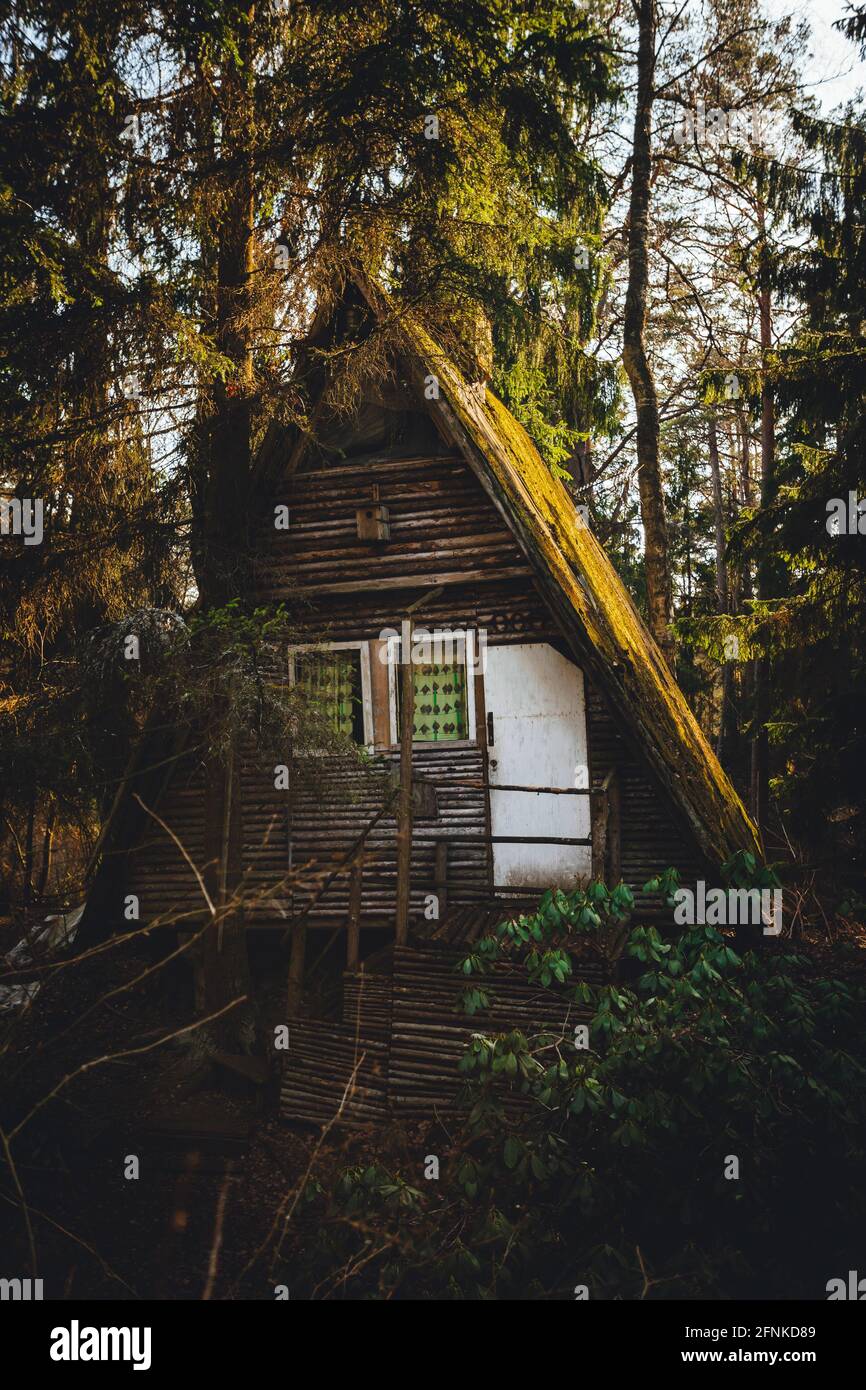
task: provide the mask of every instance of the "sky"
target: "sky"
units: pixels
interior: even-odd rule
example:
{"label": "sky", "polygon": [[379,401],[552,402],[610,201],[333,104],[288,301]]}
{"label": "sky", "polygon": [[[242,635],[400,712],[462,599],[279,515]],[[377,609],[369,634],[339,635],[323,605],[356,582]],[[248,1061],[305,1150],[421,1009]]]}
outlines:
{"label": "sky", "polygon": [[812,32],[808,60],[803,64],[809,92],[818,99],[826,113],[855,94],[859,88],[866,90],[866,65],[860,60],[858,47],[832,27],[835,20],[843,18],[847,7],[846,0],[793,0],[763,0],[762,8],[774,19],[788,14],[808,19]]}

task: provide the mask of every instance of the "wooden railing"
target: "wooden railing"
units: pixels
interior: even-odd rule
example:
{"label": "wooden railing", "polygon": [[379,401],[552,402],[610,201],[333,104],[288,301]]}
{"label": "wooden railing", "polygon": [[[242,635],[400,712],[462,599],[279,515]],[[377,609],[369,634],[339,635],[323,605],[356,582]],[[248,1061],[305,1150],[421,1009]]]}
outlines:
{"label": "wooden railing", "polygon": [[610,887],[619,883],[621,876],[621,818],[620,787],[618,771],[614,766],[607,774],[601,786],[591,800],[592,877],[603,881]]}
{"label": "wooden railing", "polygon": [[[612,767],[599,788],[560,788],[506,784],[489,785],[489,791],[588,797],[590,801],[590,833],[589,837],[516,836],[476,834],[461,835],[426,833],[410,835],[409,844],[427,843],[435,846],[434,887],[441,915],[448,907],[448,853],[450,845],[511,843],[586,846],[591,847],[591,876],[613,886],[621,879],[620,783],[617,769]],[[368,837],[404,788],[397,786],[362,831],[346,855],[336,865],[292,927],[287,1006],[288,1017],[296,1018],[303,984],[307,921],[310,912],[338,877],[349,874],[349,899],[347,921],[346,969],[356,971],[360,960],[360,930]],[[411,860],[398,854],[398,924],[404,911],[408,931]],[[450,779],[436,784],[441,788],[452,786],[486,786],[482,781]],[[399,816],[408,805],[411,825],[412,798],[411,793],[401,799],[398,821],[398,848],[400,844]],[[395,933],[396,945],[406,943]]]}
{"label": "wooden railing", "polygon": [[[463,835],[409,832],[410,844],[427,843],[436,846],[435,887],[441,913],[447,904],[447,858],[449,845],[541,844],[591,847],[591,877],[614,887],[621,879],[621,808],[618,770],[614,767],[607,774],[601,786],[589,788],[568,788],[511,784],[493,784],[471,779],[436,781],[437,790],[452,787],[474,787],[491,792],[501,792],[567,796],[587,796],[590,802],[590,836],[584,837],[517,835],[501,835],[470,833]],[[408,858],[398,859],[398,927],[404,911],[407,927],[410,886],[410,863]],[[397,944],[405,944],[405,937],[395,933]]]}
{"label": "wooden railing", "polygon": [[393,790],[363,829],[349,850],[324,880],[291,928],[291,946],[287,994],[287,1017],[296,1018],[302,994],[306,945],[307,921],[313,909],[340,875],[348,872],[350,879],[350,894],[347,938],[348,969],[357,968],[359,954],[360,920],[363,883],[363,870],[368,838],[381,819],[393,808],[396,794]]}

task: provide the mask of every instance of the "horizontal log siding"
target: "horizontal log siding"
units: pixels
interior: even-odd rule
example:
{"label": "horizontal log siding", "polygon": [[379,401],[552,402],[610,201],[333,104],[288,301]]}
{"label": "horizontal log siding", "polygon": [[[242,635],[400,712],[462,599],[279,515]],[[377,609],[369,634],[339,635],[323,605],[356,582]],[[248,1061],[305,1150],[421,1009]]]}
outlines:
{"label": "horizontal log siding", "polygon": [[598,690],[587,680],[587,711],[593,785],[600,786],[610,769],[615,766],[619,772],[621,801],[621,870],[623,879],[635,893],[639,910],[644,915],[667,917],[671,915],[661,909],[657,898],[642,893],[643,886],[651,877],[669,867],[677,867],[685,884],[705,874],[705,867],[697,850],[679,828],[665,798],[656,787],[648,771],[626,740]]}
{"label": "horizontal log siding", "polygon": [[[284,1059],[281,1088],[282,1118],[324,1124],[340,1113],[342,1123],[352,1125],[381,1122],[391,1115],[403,1121],[454,1112],[466,1087],[458,1066],[474,1032],[499,1033],[519,1028],[531,1035],[541,1033],[572,1042],[576,1024],[590,1022],[591,1011],[573,1002],[573,983],[579,979],[602,985],[612,979],[608,968],[592,955],[574,956],[572,986],[543,988],[530,983],[523,965],[496,961],[482,982],[491,1004],[483,1013],[469,1017],[460,1007],[460,996],[468,981],[455,967],[465,952],[451,947],[395,947],[392,975],[345,974],[342,1022],[299,1020],[290,1026],[289,1049]],[[512,1095],[512,1104],[527,1103],[518,1095]]]}
{"label": "horizontal log siding", "polygon": [[[529,1034],[548,1033],[554,1038],[573,1040],[575,1024],[589,1022],[592,1012],[573,1002],[573,988],[532,986],[522,965],[497,961],[479,983],[487,991],[491,1006],[478,1015],[468,1016],[460,1008],[460,996],[468,981],[455,967],[464,954],[459,950],[428,948],[395,948],[394,955],[393,989],[388,1084],[389,1103],[401,1118],[424,1117],[453,1110],[465,1079],[457,1067],[475,1032],[498,1033],[519,1028]],[[574,980],[587,979],[600,985],[610,978],[597,962],[575,962]]]}
{"label": "horizontal log siding", "polygon": [[[300,474],[278,491],[256,530],[255,598],[259,603],[289,601],[298,589],[326,589],[329,584],[357,583],[357,592],[316,593],[292,608],[297,637],[338,641],[376,640],[384,630],[398,630],[407,604],[417,598],[420,587],[378,589],[366,587],[385,579],[412,578],[467,574],[467,583],[453,583],[418,615],[420,625],[483,629],[491,641],[542,640],[552,634],[526,563],[512,535],[461,458],[442,456],[427,458],[365,460]],[[308,880],[283,907],[298,912],[311,901],[316,871],[339,860],[381,805],[385,785],[358,772],[334,774],[330,791],[324,794],[317,772],[306,788],[301,770],[292,795],[292,863]],[[480,747],[414,747],[415,775],[439,783],[437,821],[416,820],[413,837],[411,919],[423,920],[427,896],[435,890],[433,837],[485,835],[487,829],[483,789],[444,787],[447,780],[483,780],[483,753]],[[393,815],[383,819],[371,834],[362,892],[361,925],[392,925],[396,884],[396,825]],[[448,908],[483,901],[489,890],[489,849],[484,845],[455,844],[448,847]],[[371,504],[375,484],[381,504],[389,508],[390,540],[380,545],[357,540],[356,509]],[[311,912],[311,925],[343,924],[348,906],[349,876],[342,873]],[[275,530],[273,507],[281,503],[290,509],[289,531]],[[397,749],[381,749],[382,763],[396,771],[400,763]]]}
{"label": "horizontal log siding", "polygon": [[[368,771],[330,759],[295,768],[291,793],[274,789],[274,768],[247,749],[242,769],[246,914],[249,925],[268,927],[284,925],[309,906],[324,877],[349,852],[364,827],[373,819],[389,792],[389,770],[399,768],[399,753],[388,749],[378,760],[379,771]],[[482,750],[478,747],[442,747],[415,747],[413,763],[418,777],[443,784],[453,779],[480,784],[471,787],[439,785],[437,819],[416,818],[413,837],[411,914],[414,921],[424,919],[425,896],[434,892],[435,839],[485,834]],[[142,922],[174,918],[180,913],[201,917],[206,905],[196,877],[174,840],[155,823],[130,856],[129,891],[139,895]],[[396,882],[396,826],[393,813],[382,818],[369,836],[362,899],[362,926],[392,925]],[[168,790],[158,811],[201,872],[204,868],[204,781],[200,768],[181,771]],[[483,902],[488,895],[488,848],[463,842],[448,847],[449,906]],[[313,926],[339,925],[346,921],[349,875],[341,872],[314,907],[309,919]],[[297,874],[290,893],[287,881],[291,835],[291,865]]]}
{"label": "horizontal log siding", "polygon": [[[156,809],[172,835],[154,820],[128,857],[129,892],[138,894],[142,922],[173,920],[179,913],[200,921],[208,910],[199,879],[179,847],[178,840],[201,875],[205,872],[204,837],[205,778],[200,754],[181,763]],[[249,738],[243,744],[239,761],[243,808],[243,867],[246,878],[244,890],[247,917],[250,924],[272,926],[288,923],[286,878],[289,865],[288,834],[288,792],[275,790],[274,760],[265,763]]]}
{"label": "horizontal log siding", "polygon": [[[325,589],[329,583],[356,582],[357,592],[322,592],[291,606],[294,640],[373,641],[386,629],[398,630],[407,605],[419,596],[419,587],[378,589],[366,587],[384,578],[466,573],[468,581],[449,583],[441,595],[417,613],[419,625],[484,629],[489,643],[557,641],[557,633],[512,535],[461,458],[365,459],[299,475],[281,485],[272,502],[290,507],[290,530],[276,531],[270,504],[256,528],[254,601],[263,605],[291,599],[299,587]],[[312,764],[307,781],[299,768],[292,794],[275,791],[273,762],[265,763],[249,741],[241,760],[244,827],[244,865],[252,898],[247,920],[254,925],[280,927],[309,903],[322,874],[343,856],[382,803],[385,781],[330,763],[326,778],[321,763]],[[622,876],[636,890],[657,870],[676,863],[686,880],[697,875],[697,862],[652,783],[588,681],[589,746],[593,778],[597,785],[613,763],[622,770]],[[169,836],[154,823],[130,857],[129,890],[139,895],[143,922],[182,911],[201,915],[204,900],[194,874]],[[434,891],[434,845],[426,837],[486,833],[482,788],[439,788],[439,822],[416,821],[412,858],[412,919],[422,921],[426,895]],[[194,759],[179,768],[158,809],[200,869],[203,865],[204,778]],[[362,903],[362,925],[392,924],[396,878],[396,828],[393,816],[382,820],[371,836]],[[489,850],[479,844],[449,846],[448,877],[449,909],[488,897]],[[417,775],[441,783],[451,779],[481,781],[484,770],[482,748],[441,746],[414,748]],[[377,545],[357,541],[355,509],[371,503],[374,483],[390,514],[391,540]],[[311,926],[343,925],[348,905],[348,875],[342,873],[310,916]],[[270,680],[287,679],[286,649],[273,648],[267,666]],[[291,862],[299,876],[292,898],[286,888],[291,838]],[[399,766],[397,749],[380,749],[383,768]]]}
{"label": "horizontal log siding", "polygon": [[[344,784],[297,786],[292,807],[292,838],[294,863],[299,866],[312,860],[322,865],[340,859],[383,803],[387,780],[355,773]],[[484,795],[482,788],[438,786],[438,815],[436,819],[414,818],[412,851],[410,915],[413,920],[424,918],[425,896],[434,892],[434,839],[485,834]],[[393,925],[396,886],[396,822],[393,814],[382,819],[368,837],[362,896],[362,925]],[[450,779],[482,781],[482,751],[476,747],[416,747],[413,751],[413,770],[418,778],[444,784]],[[449,904],[482,902],[487,895],[487,846],[460,843],[449,846],[448,863]],[[314,912],[318,922],[345,922],[349,890],[348,874],[341,874]],[[382,766],[398,770],[399,753],[390,751],[382,755]],[[296,910],[304,906],[308,894],[295,894]]]}
{"label": "horizontal log siding", "polygon": [[[298,475],[280,490],[255,530],[255,586],[261,601],[291,600],[298,590],[342,583],[368,584],[408,576],[481,571],[492,580],[516,570],[528,577],[530,569],[511,533],[461,458],[445,457],[400,460],[368,460]],[[390,541],[382,543],[360,542],[357,536],[356,509],[371,505],[374,484],[379,490],[379,502],[390,509]],[[289,507],[290,529],[276,530],[273,507],[282,504]]]}
{"label": "horizontal log siding", "polygon": [[[206,911],[206,903],[195,874],[173,839],[157,821],[146,818],[144,832],[127,855],[126,891],[138,896],[141,924],[182,922],[191,925]],[[170,828],[200,872],[204,870],[204,775],[198,758],[187,758],[178,764],[158,805],[152,808]]]}

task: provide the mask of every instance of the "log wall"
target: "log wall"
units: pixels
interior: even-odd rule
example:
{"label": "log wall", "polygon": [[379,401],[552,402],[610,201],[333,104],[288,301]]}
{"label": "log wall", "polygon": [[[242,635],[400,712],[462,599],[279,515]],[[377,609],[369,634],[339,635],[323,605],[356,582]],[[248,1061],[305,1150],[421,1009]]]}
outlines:
{"label": "log wall", "polygon": [[587,708],[593,785],[600,786],[610,769],[617,768],[620,786],[621,845],[621,871],[623,880],[632,888],[640,911],[645,914],[664,916],[656,898],[642,893],[643,885],[653,876],[669,867],[678,867],[683,882],[693,881],[708,872],[697,849],[681,830],[667,801],[656,788],[648,771],[626,739],[616,719],[611,715],[599,690],[587,681]]}
{"label": "log wall", "polygon": [[[449,455],[410,458],[370,457],[309,470],[282,482],[260,517],[255,532],[254,602],[261,604],[290,603],[295,640],[376,641],[385,630],[398,630],[406,608],[428,586],[443,585],[443,592],[416,615],[420,625],[485,630],[488,643],[561,641],[536,589],[529,566],[506,525],[462,459]],[[274,766],[264,764],[250,741],[242,759],[244,865],[255,900],[247,913],[250,925],[285,927],[295,914],[308,908],[323,874],[345,854],[382,804],[388,773],[400,760],[381,717],[376,722],[379,762],[373,774],[319,761],[294,770],[291,794],[274,790]],[[675,863],[686,877],[697,874],[697,860],[639,758],[607,711],[598,691],[587,680],[590,770],[596,786],[612,765],[620,769],[622,796],[622,870],[625,881],[638,890],[651,874]],[[435,891],[435,839],[487,835],[483,689],[476,683],[478,742],[413,748],[416,775],[439,785],[437,819],[416,819],[413,838],[411,918],[422,921],[427,895]],[[140,896],[142,921],[181,910],[200,914],[204,902],[195,876],[172,840],[154,824],[131,855],[130,890]],[[392,924],[396,876],[396,825],[390,815],[371,834],[362,895],[361,925]],[[173,779],[158,809],[199,867],[203,866],[204,781],[194,753]],[[448,908],[483,901],[491,895],[490,847],[480,844],[451,844],[448,855]],[[342,874],[310,913],[310,925],[326,927],[346,922],[349,876]],[[375,501],[389,509],[390,540],[364,543],[357,537],[356,510]],[[273,650],[270,679],[287,680],[287,651]],[[289,507],[289,530],[274,527],[274,506]],[[285,880],[290,868],[301,874],[293,894],[288,893]],[[444,785],[454,779],[477,784],[460,788]],[[373,669],[381,684],[382,670],[374,660]]]}
{"label": "log wall", "polygon": [[[263,601],[296,601],[299,591],[320,602],[325,589],[336,599],[340,586],[385,592],[421,575],[432,585],[443,577],[464,575],[472,583],[529,576],[530,569],[511,532],[461,458],[446,456],[402,459],[367,459],[305,473],[285,482],[273,498],[274,506],[285,505],[289,510],[289,530],[275,528],[273,507],[264,513],[256,532],[256,588]],[[389,509],[390,539],[386,542],[362,542],[357,537],[356,510],[372,503],[377,488],[379,502]],[[369,596],[363,606],[369,612]]]}

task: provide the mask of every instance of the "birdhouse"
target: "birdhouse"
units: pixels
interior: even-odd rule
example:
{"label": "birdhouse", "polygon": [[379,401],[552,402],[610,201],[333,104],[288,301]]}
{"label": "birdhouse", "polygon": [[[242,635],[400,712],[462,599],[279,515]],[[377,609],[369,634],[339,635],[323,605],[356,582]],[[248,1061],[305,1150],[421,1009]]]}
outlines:
{"label": "birdhouse", "polygon": [[358,538],[363,541],[386,541],[390,539],[390,530],[389,507],[379,503],[372,503],[357,509],[356,513]]}

